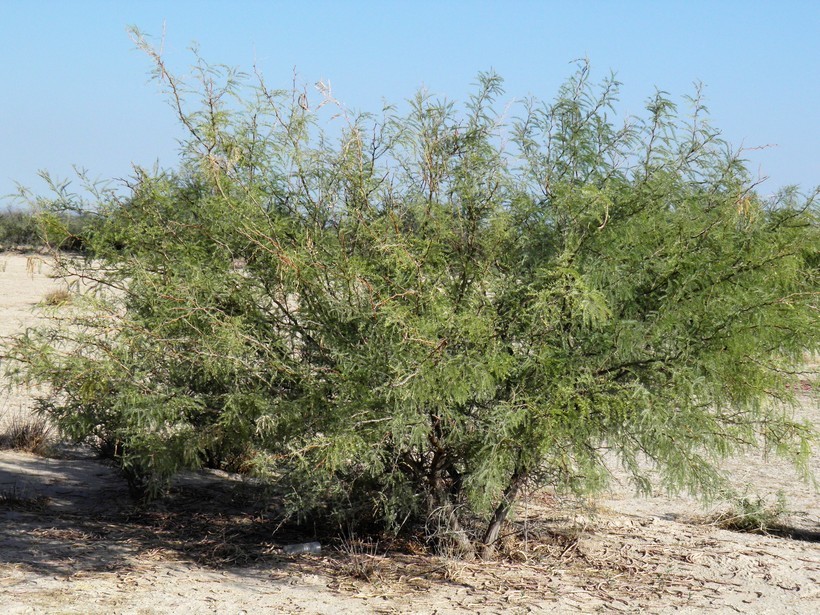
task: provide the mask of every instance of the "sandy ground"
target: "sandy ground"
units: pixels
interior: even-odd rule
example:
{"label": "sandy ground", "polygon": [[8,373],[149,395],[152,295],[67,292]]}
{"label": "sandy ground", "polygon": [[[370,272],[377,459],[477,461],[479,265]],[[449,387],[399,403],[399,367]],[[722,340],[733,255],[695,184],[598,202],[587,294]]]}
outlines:
{"label": "sandy ground", "polygon": [[[65,288],[65,284],[49,276],[52,270],[47,258],[36,254],[23,254],[0,251],[0,338],[23,331],[28,327],[35,325],[38,319],[34,309],[48,293]],[[31,405],[31,397],[24,392],[3,390],[0,386],[0,434],[10,421],[19,416],[27,416]]]}
{"label": "sandy ground", "polygon": [[[570,509],[545,494],[531,496],[517,521],[522,533],[504,547],[507,558],[491,563],[471,563],[410,553],[406,548],[385,553],[390,545],[327,544],[319,555],[287,556],[281,546],[307,538],[278,530],[258,487],[238,477],[213,470],[187,474],[177,480],[170,498],[149,508],[135,509],[118,474],[82,449],[65,448],[56,460],[14,451],[0,451],[0,612],[5,614],[42,613],[221,613],[505,613],[677,612],[754,613],[820,613],[820,499],[816,489],[801,482],[787,465],[755,456],[735,459],[727,467],[740,487],[771,501],[782,491],[790,514],[782,519],[792,537],[730,532],[706,521],[710,513],[686,497],[636,498],[626,485],[617,485],[593,510]],[[59,283],[47,277],[48,267],[34,263],[33,272],[24,255],[0,253],[0,336],[16,332],[37,321],[31,308]],[[0,425],[29,411],[29,398],[20,392],[0,397]],[[811,420],[820,420],[816,395],[807,384],[801,412]],[[820,477],[818,459],[812,465]]]}

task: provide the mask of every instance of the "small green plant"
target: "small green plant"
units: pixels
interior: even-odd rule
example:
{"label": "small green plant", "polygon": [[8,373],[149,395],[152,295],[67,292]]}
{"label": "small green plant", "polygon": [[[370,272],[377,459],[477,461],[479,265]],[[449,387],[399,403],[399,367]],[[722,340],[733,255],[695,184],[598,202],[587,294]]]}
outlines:
{"label": "small green plant", "polygon": [[723,529],[740,532],[765,534],[782,528],[784,516],[787,512],[785,495],[780,491],[773,502],[759,495],[751,496],[747,495],[735,496],[731,501],[731,505],[729,509],[718,514],[712,522]]}
{"label": "small green plant", "polygon": [[48,306],[59,306],[71,303],[72,299],[72,295],[68,289],[62,288],[64,289],[56,289],[46,293],[43,298],[43,303]]}

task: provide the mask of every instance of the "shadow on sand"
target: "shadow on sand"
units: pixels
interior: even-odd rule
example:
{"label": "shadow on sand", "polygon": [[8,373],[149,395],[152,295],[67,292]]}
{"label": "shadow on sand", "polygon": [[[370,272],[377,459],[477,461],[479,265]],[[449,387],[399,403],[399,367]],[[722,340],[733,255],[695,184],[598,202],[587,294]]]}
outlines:
{"label": "shadow on sand", "polygon": [[130,568],[147,559],[177,560],[215,568],[265,565],[269,568],[287,565],[293,559],[282,555],[280,545],[316,539],[294,528],[281,525],[281,513],[270,508],[271,499],[264,488],[223,472],[206,471],[184,474],[174,484],[168,496],[150,505],[138,506],[131,500],[125,482],[114,468],[94,459],[46,459],[23,453],[2,450],[0,454],[0,562],[55,575],[68,575],[84,572],[114,571]]}

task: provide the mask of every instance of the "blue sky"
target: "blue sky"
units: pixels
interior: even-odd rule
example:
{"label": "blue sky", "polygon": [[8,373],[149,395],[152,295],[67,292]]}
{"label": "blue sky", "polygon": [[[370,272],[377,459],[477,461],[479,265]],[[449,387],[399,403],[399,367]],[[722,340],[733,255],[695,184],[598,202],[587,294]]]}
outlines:
{"label": "blue sky", "polygon": [[132,164],[174,167],[180,131],[170,108],[149,76],[150,60],[135,49],[125,30],[130,24],[159,37],[165,24],[165,56],[172,69],[183,74],[192,60],[188,47],[196,41],[205,60],[249,69],[256,63],[270,85],[289,88],[294,68],[305,83],[330,79],[335,97],[356,110],[380,110],[382,100],[402,101],[423,85],[436,94],[458,99],[465,96],[479,71],[493,69],[505,78],[505,102],[531,95],[549,99],[572,70],[572,59],[589,57],[595,76],[603,78],[611,68],[623,84],[619,112],[638,114],[656,86],[678,99],[693,92],[693,81],[703,81],[713,124],[736,146],[777,146],[749,153],[751,170],[771,177],[759,190],[767,194],[786,184],[800,184],[805,191],[820,183],[820,1],[746,1],[496,2],[460,1],[240,2],[190,1],[157,2],[0,0],[0,195],[15,192],[15,181],[42,191],[36,170],[45,169],[60,177],[68,177],[75,163],[99,178],[129,177]]}

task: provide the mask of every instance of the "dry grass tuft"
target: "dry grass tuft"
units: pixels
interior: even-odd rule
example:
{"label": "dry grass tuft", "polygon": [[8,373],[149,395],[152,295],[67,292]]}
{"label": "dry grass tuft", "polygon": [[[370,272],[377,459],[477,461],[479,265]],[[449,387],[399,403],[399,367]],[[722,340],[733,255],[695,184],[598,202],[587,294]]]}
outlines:
{"label": "dry grass tuft", "polygon": [[380,580],[380,573],[378,563],[379,557],[378,552],[379,542],[370,542],[353,537],[350,538],[342,540],[339,550],[343,556],[337,562],[337,571],[345,576],[369,583]]}
{"label": "dry grass tuft", "polygon": [[773,503],[760,496],[740,496],[733,499],[729,508],[716,513],[708,520],[710,524],[731,531],[760,534],[779,533],[783,528],[783,519],[787,512],[785,497],[781,492]]}
{"label": "dry grass tuft", "polygon": [[4,433],[0,434],[0,449],[9,449],[23,451],[42,456],[47,456],[51,452],[54,439],[53,429],[46,419],[41,417],[26,417],[18,416],[9,421]]}
{"label": "dry grass tuft", "polygon": [[43,304],[50,306],[59,306],[71,303],[72,299],[72,295],[68,289],[55,289],[45,294],[43,298]]}

